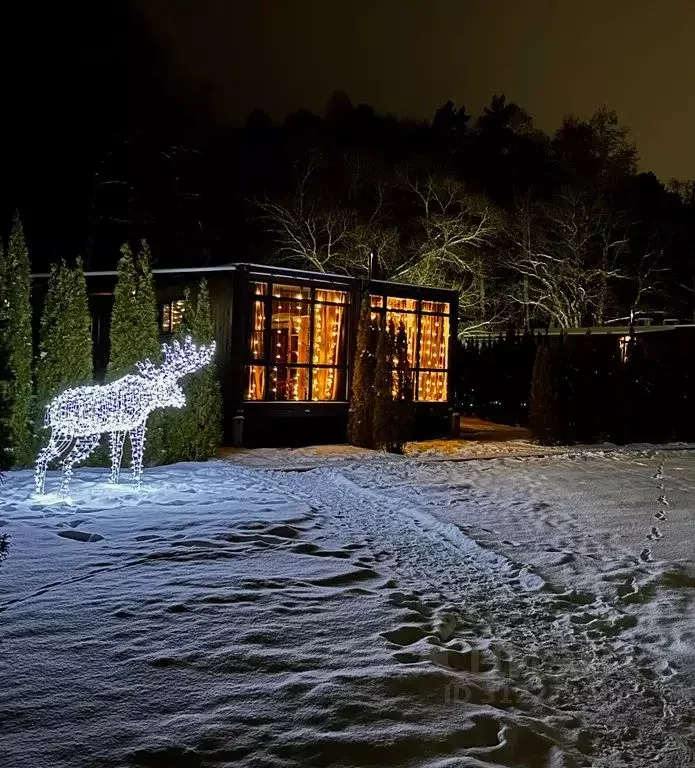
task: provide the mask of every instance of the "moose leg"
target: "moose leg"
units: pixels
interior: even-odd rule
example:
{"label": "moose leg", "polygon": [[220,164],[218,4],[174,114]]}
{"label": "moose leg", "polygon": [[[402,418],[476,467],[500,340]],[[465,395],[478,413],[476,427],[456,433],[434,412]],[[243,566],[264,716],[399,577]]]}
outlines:
{"label": "moose leg", "polygon": [[125,440],[125,432],[110,432],[110,439],[111,461],[111,471],[109,483],[118,484],[124,444]]}
{"label": "moose leg", "polygon": [[62,454],[69,445],[72,439],[70,436],[58,433],[54,435],[52,432],[48,445],[39,452],[36,463],[35,474],[35,490],[37,495],[43,495],[45,488],[45,477],[48,463]]}
{"label": "moose leg", "polygon": [[61,481],[60,494],[63,497],[68,497],[69,491],[70,479],[73,473],[72,470],[73,465],[82,462],[90,455],[97,445],[100,438],[100,434],[84,436],[78,437],[74,445],[62,463],[63,473]]}
{"label": "moose leg", "polygon": [[140,487],[143,461],[144,449],[146,426],[143,424],[130,430],[130,436],[132,456],[132,482],[136,487]]}

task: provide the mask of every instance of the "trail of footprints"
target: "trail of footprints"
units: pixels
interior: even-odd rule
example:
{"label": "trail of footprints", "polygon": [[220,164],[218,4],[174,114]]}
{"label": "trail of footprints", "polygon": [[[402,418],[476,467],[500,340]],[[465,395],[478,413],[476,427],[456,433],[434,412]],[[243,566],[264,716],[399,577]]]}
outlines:
{"label": "trail of footprints", "polygon": [[[656,482],[657,489],[662,492],[657,498],[656,502],[659,506],[657,510],[653,515],[654,519],[661,523],[668,521],[667,510],[670,505],[665,493],[664,477],[665,460],[663,456],[659,463],[657,470],[652,477]],[[654,542],[661,540],[665,535],[657,525],[652,525],[650,531],[646,536],[647,540]],[[645,562],[653,562],[652,555],[652,551],[650,547],[645,547],[640,554],[640,559]]]}

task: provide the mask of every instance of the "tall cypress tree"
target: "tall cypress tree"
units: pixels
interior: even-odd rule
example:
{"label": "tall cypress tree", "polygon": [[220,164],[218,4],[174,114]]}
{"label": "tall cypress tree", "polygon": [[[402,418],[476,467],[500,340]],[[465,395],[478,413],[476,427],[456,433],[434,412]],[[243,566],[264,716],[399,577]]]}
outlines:
{"label": "tall cypress tree", "polygon": [[148,247],[143,242],[143,252],[136,262],[128,245],[124,245],[121,249],[122,256],[119,262],[117,281],[115,289],[110,331],[110,353],[107,375],[110,381],[132,371],[135,363],[150,358],[154,363],[161,359],[159,338],[158,311]]}
{"label": "tall cypress tree", "polygon": [[125,243],[121,248],[121,255],[117,269],[117,280],[114,292],[114,300],[111,317],[109,342],[110,342],[109,360],[107,368],[107,380],[111,381],[120,377],[131,370],[135,362],[141,359],[138,346],[139,314],[135,265],[131,249]]}
{"label": "tall cypress tree", "polygon": [[[10,411],[6,393],[10,378],[8,359],[4,348],[0,346],[0,471],[10,468],[11,460],[8,420]],[[0,311],[0,344],[2,344],[6,336],[7,328],[7,320],[4,313]],[[0,242],[0,253],[2,250],[2,245]]]}
{"label": "tall cypress tree", "polygon": [[[110,355],[106,379],[112,380],[133,371],[136,362],[148,359],[155,363],[161,361],[161,350],[159,340],[158,309],[148,246],[143,240],[141,255],[136,262],[129,247],[125,244],[121,249],[122,256],[119,262],[117,282],[115,289],[110,332]],[[150,465],[160,463],[164,460],[164,431],[165,417],[160,409],[149,416],[145,452],[145,462]]]}
{"label": "tall cypress tree", "polygon": [[139,336],[138,346],[143,358],[148,358],[154,362],[161,360],[161,351],[158,306],[151,261],[151,252],[147,243],[144,239],[141,244],[141,250],[136,265],[136,273],[138,314],[139,318],[138,324]]}
{"label": "tall cypress tree", "polygon": [[374,445],[389,452],[399,452],[400,448],[397,406],[394,396],[394,377],[393,364],[395,353],[395,329],[392,321],[387,326],[383,316],[379,328],[376,355],[374,382],[374,398],[373,441]]}
{"label": "tall cypress tree", "polygon": [[353,373],[352,377],[348,429],[348,441],[354,445],[367,448],[372,447],[373,441],[374,378],[376,358],[376,343],[378,328],[371,318],[370,300],[368,294],[363,300],[360,315]]}
{"label": "tall cypress tree", "polygon": [[555,440],[555,425],[554,421],[556,412],[555,393],[553,385],[553,373],[548,338],[541,340],[537,346],[530,393],[530,416],[529,421],[532,438],[542,445],[552,444]]}
{"label": "tall cypress tree", "polygon": [[397,404],[398,441],[401,451],[403,444],[412,438],[414,415],[414,395],[413,376],[408,355],[408,342],[405,324],[401,320],[395,339],[396,372],[397,384],[396,390]]}
{"label": "tall cypress tree", "polygon": [[562,335],[553,340],[546,338],[538,345],[532,378],[530,405],[530,427],[533,439],[542,445],[550,445],[566,443],[572,440],[572,423],[569,408],[569,391],[568,366],[564,338]]}
{"label": "tall cypress tree", "polygon": [[[221,441],[222,404],[221,389],[214,361],[209,366],[186,377],[183,382],[183,388],[186,398],[186,405],[181,414],[181,432],[175,438],[181,446],[179,460],[201,461],[215,456]],[[203,279],[199,286],[196,303],[194,307],[188,295],[186,316],[184,331],[190,334],[195,343],[209,345],[215,338],[207,280]]]}
{"label": "tall cypress tree", "polygon": [[[161,362],[161,351],[158,306],[151,265],[151,254],[148,244],[143,239],[140,253],[136,263],[136,300],[138,308],[137,347],[140,355],[139,360],[150,359],[153,363]],[[166,460],[167,416],[172,411],[159,409],[151,414],[148,420],[144,459],[147,465],[163,464]]]}
{"label": "tall cypress tree", "polygon": [[[166,419],[167,436],[166,447],[166,462],[189,461],[201,461],[215,456],[221,441],[222,403],[221,390],[214,361],[208,367],[185,377],[181,383],[186,399],[186,406],[181,410],[168,413]],[[210,344],[215,338],[207,281],[203,279],[200,283],[195,303],[191,300],[190,291],[186,289],[184,300],[184,315],[175,337],[181,344],[189,334],[197,345]]]}
{"label": "tall cypress tree", "polygon": [[32,361],[33,357],[30,291],[30,263],[20,218],[17,213],[14,220],[7,251],[0,250],[0,324],[3,329],[0,341],[0,354],[5,358],[8,374],[0,393],[0,399],[4,400],[7,413],[5,421],[9,446],[10,463],[14,466],[28,466],[34,459],[34,441],[31,418],[33,400],[32,385]]}
{"label": "tall cypress tree", "polygon": [[55,394],[67,388],[88,383],[92,380],[93,362],[91,323],[84,273],[80,258],[73,269],[63,263],[52,268],[42,314],[40,330],[39,357],[36,366],[36,387],[38,416],[41,421],[45,406]]}

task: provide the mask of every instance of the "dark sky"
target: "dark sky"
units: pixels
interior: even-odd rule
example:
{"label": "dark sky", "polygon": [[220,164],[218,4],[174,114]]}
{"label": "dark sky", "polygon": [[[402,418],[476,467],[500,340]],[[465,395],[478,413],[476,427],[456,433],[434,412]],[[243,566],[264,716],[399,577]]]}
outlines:
{"label": "dark sky", "polygon": [[617,110],[622,123],[630,127],[638,144],[642,170],[652,170],[663,179],[695,177],[695,142],[692,127],[695,117],[695,2],[686,0],[362,0],[137,0],[137,4],[169,59],[176,77],[207,93],[220,120],[238,122],[258,105],[277,119],[302,106],[322,114],[327,97],[335,90],[345,90],[354,104],[365,101],[380,111],[416,118],[431,117],[437,107],[450,98],[476,114],[494,93],[503,93],[530,112],[539,128],[552,132],[568,112],[587,118],[602,104]]}

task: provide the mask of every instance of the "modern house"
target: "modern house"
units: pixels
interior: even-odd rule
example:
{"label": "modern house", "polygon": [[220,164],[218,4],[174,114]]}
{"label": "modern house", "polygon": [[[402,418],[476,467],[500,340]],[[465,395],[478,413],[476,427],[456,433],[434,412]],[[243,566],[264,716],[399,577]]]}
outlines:
{"label": "modern house", "polygon": [[[154,270],[163,338],[176,331],[181,320],[186,286],[194,293],[202,277],[208,280],[217,340],[217,361],[224,401],[224,429],[226,442],[247,445],[290,445],[345,441],[348,414],[349,391],[361,301],[369,294],[373,317],[405,323],[414,378],[417,435],[431,436],[448,432],[453,403],[454,355],[458,312],[456,291],[251,264],[233,264],[216,267]],[[117,272],[88,272],[86,276],[93,325],[96,376],[104,373],[108,359],[109,325]],[[34,275],[34,295],[39,312],[48,275]]]}

